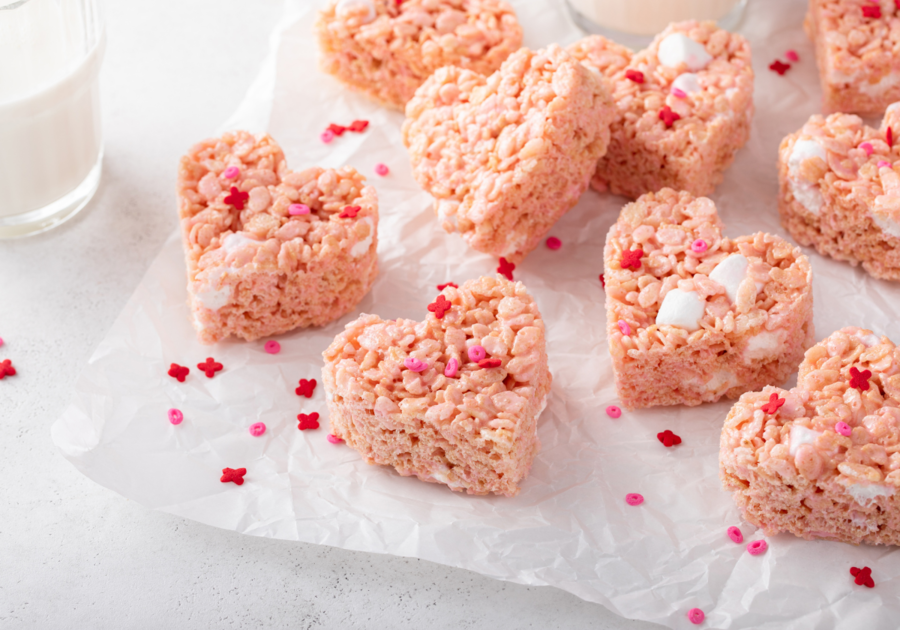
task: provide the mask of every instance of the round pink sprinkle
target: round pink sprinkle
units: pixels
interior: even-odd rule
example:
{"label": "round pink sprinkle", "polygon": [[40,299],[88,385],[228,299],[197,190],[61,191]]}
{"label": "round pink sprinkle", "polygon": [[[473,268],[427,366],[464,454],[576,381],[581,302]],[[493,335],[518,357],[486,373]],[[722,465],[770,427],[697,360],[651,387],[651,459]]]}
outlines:
{"label": "round pink sprinkle", "polygon": [[333,132],[329,130],[325,130],[320,136],[321,141],[325,143],[329,143],[333,140],[335,136]]}
{"label": "round pink sprinkle", "polygon": [[444,375],[449,378],[454,377],[457,373],[459,364],[457,358],[451,358],[448,362],[446,366],[444,371]]}
{"label": "round pink sprinkle", "polygon": [[869,142],[865,142],[861,144],[858,147],[864,150],[867,156],[871,155],[874,151],[874,149],[870,143]]}
{"label": "round pink sprinkle", "polygon": [[406,368],[414,372],[420,372],[426,369],[429,366],[425,362],[413,357],[409,357],[404,360],[404,364]]}
{"label": "round pink sprinkle", "polygon": [[625,496],[626,503],[632,506],[636,506],[641,504],[644,502],[644,498],[641,494],[635,493],[630,493]]}
{"label": "round pink sprinkle", "polygon": [[676,87],[672,87],[671,90],[671,94],[676,97],[679,98],[686,98],[687,94],[682,90]]}
{"label": "round pink sprinkle", "polygon": [[627,322],[623,320],[619,320],[617,324],[619,328],[623,335],[629,336],[631,333],[631,327]]}
{"label": "round pink sprinkle", "polygon": [[705,613],[701,609],[697,608],[693,608],[687,612],[687,616],[690,622],[696,625],[700,624],[704,621],[705,617]]}
{"label": "round pink sprinkle", "polygon": [[840,434],[844,436],[850,436],[852,432],[851,427],[845,422],[840,421],[835,424],[835,431]]}
{"label": "round pink sprinkle", "polygon": [[693,252],[698,253],[705,253],[708,249],[708,244],[702,239],[697,239],[691,244],[691,248]]}
{"label": "round pink sprinkle", "polygon": [[727,533],[729,537],[733,542],[738,543],[742,543],[744,538],[740,529],[734,526],[728,528]]}
{"label": "round pink sprinkle", "polygon": [[173,408],[168,410],[168,415],[170,423],[174,425],[179,425],[183,420],[183,414],[179,409]]}
{"label": "round pink sprinkle", "polygon": [[280,343],[274,340],[270,340],[265,343],[264,348],[267,353],[272,354],[276,354],[280,352],[281,348]]}
{"label": "round pink sprinkle", "polygon": [[385,176],[389,174],[389,170],[388,166],[382,163],[377,163],[374,168],[376,174],[380,176]]}
{"label": "round pink sprinkle", "polygon": [[797,52],[795,50],[791,49],[791,50],[786,51],[785,56],[788,60],[794,62],[798,62],[799,60],[799,56]]}
{"label": "round pink sprinkle", "polygon": [[305,204],[291,204],[288,210],[290,216],[294,216],[310,214],[310,208]]}
{"label": "round pink sprinkle", "polygon": [[240,173],[240,169],[235,166],[231,166],[226,168],[223,174],[225,178],[230,179],[236,178]]}
{"label": "round pink sprinkle", "polygon": [[0,338],[0,346],[4,345],[2,344],[4,343],[2,338]]}
{"label": "round pink sprinkle", "polygon": [[343,442],[344,440],[332,434],[328,434],[327,439],[330,443],[334,444],[338,444]]}
{"label": "round pink sprinkle", "polygon": [[747,545],[747,551],[752,555],[759,555],[765,553],[768,547],[768,546],[765,540],[757,540],[752,542]]}
{"label": "round pink sprinkle", "polygon": [[482,346],[478,345],[474,345],[468,349],[468,356],[471,361],[476,362],[480,361],[486,357],[486,350]]}
{"label": "round pink sprinkle", "polygon": [[615,419],[620,417],[622,412],[619,406],[611,405],[606,408],[606,412],[608,416]]}
{"label": "round pink sprinkle", "polygon": [[878,168],[887,167],[891,167],[891,163],[889,162],[884,160],[880,160],[879,162],[878,160],[877,166]]}
{"label": "round pink sprinkle", "polygon": [[560,239],[556,237],[552,236],[547,238],[546,243],[547,247],[552,250],[557,250],[561,248],[562,243]]}
{"label": "round pink sprinkle", "polygon": [[256,436],[260,436],[264,434],[266,430],[266,426],[263,422],[258,422],[253,424],[249,427],[249,431],[251,435]]}

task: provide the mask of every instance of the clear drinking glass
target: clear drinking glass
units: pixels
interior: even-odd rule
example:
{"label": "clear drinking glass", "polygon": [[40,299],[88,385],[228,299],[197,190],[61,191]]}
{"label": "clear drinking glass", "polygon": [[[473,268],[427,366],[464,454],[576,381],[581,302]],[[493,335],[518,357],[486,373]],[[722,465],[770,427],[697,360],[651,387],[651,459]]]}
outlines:
{"label": "clear drinking glass", "polygon": [[717,21],[720,27],[729,30],[735,28],[742,17],[748,0],[566,0],[572,16],[579,27],[588,32],[601,34],[615,41],[634,48],[642,48],[649,44],[653,36],[665,29],[669,23],[692,19]]}
{"label": "clear drinking glass", "polygon": [[96,190],[100,180],[102,155],[98,78],[105,42],[99,0],[0,0],[0,237],[22,236],[46,230],[65,221],[85,206]]}

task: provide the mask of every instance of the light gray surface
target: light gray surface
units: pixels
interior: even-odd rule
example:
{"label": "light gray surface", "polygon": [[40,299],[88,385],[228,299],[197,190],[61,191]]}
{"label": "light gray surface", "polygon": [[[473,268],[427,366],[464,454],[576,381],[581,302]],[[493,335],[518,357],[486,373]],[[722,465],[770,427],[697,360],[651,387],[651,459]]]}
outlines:
{"label": "light gray surface", "polygon": [[100,191],[82,215],[53,232],[24,240],[0,242],[0,360],[10,357],[20,374],[0,381],[0,618],[1,628],[217,628],[252,627],[333,628],[577,628],[647,630],[660,626],[621,619],[603,608],[553,588],[524,587],[428,562],[241,536],[145,509],[87,480],[63,459],[51,444],[49,429],[69,401],[75,379],[176,224],[174,184],[177,159],[191,143],[210,135],[235,110],[266,52],[269,34],[282,14],[280,0],[133,0],[107,3],[109,40],[102,80],[106,161]]}

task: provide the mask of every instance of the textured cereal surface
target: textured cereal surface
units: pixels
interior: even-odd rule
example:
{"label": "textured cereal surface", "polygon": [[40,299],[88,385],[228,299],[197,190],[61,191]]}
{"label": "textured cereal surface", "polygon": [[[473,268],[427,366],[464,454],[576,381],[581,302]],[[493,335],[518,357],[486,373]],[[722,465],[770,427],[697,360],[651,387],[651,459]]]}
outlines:
{"label": "textured cereal surface", "polygon": [[[404,319],[385,321],[375,315],[363,315],[346,326],[324,353],[323,379],[327,394],[332,432],[360,452],[369,463],[393,466],[402,476],[414,475],[424,481],[446,484],[455,491],[480,494],[516,495],[539,447],[535,423],[545,405],[552,379],[547,364],[543,321],[534,302],[521,283],[512,283],[499,276],[472,279],[459,288],[446,287],[441,295],[453,305],[440,320],[431,312],[422,323]],[[500,359],[499,367],[482,367],[469,359],[467,349],[475,345],[483,346],[489,358]],[[426,363],[428,368],[415,373],[404,364],[409,356]],[[444,371],[452,359],[458,363],[458,373],[448,377]]]}
{"label": "textured cereal surface", "polygon": [[407,106],[403,134],[418,184],[435,198],[435,209],[446,231],[459,233],[474,249],[517,262],[533,249],[557,220],[575,204],[588,185],[597,159],[606,151],[614,108],[605,83],[555,45],[536,52],[523,48],[508,58],[499,71],[488,77],[457,67],[444,67],[425,82]]}
{"label": "textured cereal surface", "polygon": [[[800,245],[815,247],[821,254],[856,265],[860,264],[873,277],[900,281],[900,175],[895,168],[900,157],[900,148],[887,146],[887,128],[892,128],[892,135],[900,133],[900,103],[889,106],[879,130],[868,127],[856,115],[834,114],[826,117],[815,115],[797,132],[786,137],[781,143],[778,160],[780,185],[779,206],[783,225]],[[800,151],[804,144],[821,154]]]}
{"label": "textured cereal surface", "polygon": [[[353,168],[332,169],[312,168],[296,173],[288,169],[281,149],[269,135],[255,136],[241,130],[196,144],[181,160],[178,175],[178,197],[193,322],[201,342],[210,344],[230,336],[251,340],[301,327],[322,325],[351,311],[369,290],[377,274],[377,239],[378,207],[376,193]],[[233,186],[249,196],[242,211],[228,201]],[[309,215],[289,216],[289,206],[296,203],[309,205]],[[353,205],[361,208],[355,218],[339,218],[344,207]],[[227,168],[236,166],[240,172],[234,179],[224,176]]]}
{"label": "textured cereal surface", "polygon": [[[838,331],[809,349],[801,365],[797,387],[787,391],[767,386],[763,391],[744,394],[730,411],[721,434],[720,475],[725,489],[734,493],[734,499],[747,521],[763,529],[768,536],[787,531],[805,539],[824,539],[855,543],[900,545],[900,402],[900,350],[886,337],[879,337],[868,330],[850,327]],[[872,372],[865,391],[851,386],[851,368]],[[774,413],[766,413],[762,408],[774,393],[786,402]],[[848,437],[836,431],[835,426],[840,420],[852,429]]]}
{"label": "textured cereal surface", "polygon": [[[881,115],[888,105],[900,99],[900,14],[893,1],[865,2],[858,0],[811,0],[804,26],[815,47],[823,95],[823,110],[827,113],[841,112],[874,115]],[[880,17],[867,17],[863,12],[863,7],[876,7],[880,9]]]}
{"label": "textured cereal surface", "polygon": [[[726,397],[735,398],[744,392],[787,380],[813,341],[811,269],[807,258],[782,238],[764,233],[732,239],[722,236],[723,227],[712,200],[668,189],[648,194],[625,206],[616,224],[610,228],[604,252],[607,328],[619,396],[628,409],[675,404],[696,405]],[[697,331],[669,324],[657,324],[656,319],[666,295],[674,289],[696,293],[704,306]],[[732,302],[723,286],[709,277],[720,263],[736,253],[748,260],[747,272]],[[640,269],[622,268],[623,251],[642,250]],[[699,255],[690,248],[695,239],[703,239],[709,248]]]}
{"label": "textured cereal surface", "polygon": [[401,110],[420,85],[437,69],[450,65],[466,68],[482,74],[489,74],[498,69],[503,61],[522,44],[522,32],[512,8],[502,0],[405,0],[401,3],[394,0],[343,0],[331,4],[320,13],[315,27],[319,43],[321,68],[346,84],[384,105]]}
{"label": "textured cereal surface", "polygon": [[[594,68],[610,82],[618,114],[612,125],[608,152],[599,160],[592,185],[600,191],[607,189],[634,199],[646,192],[654,192],[666,187],[690,192],[695,195],[708,195],[721,182],[737,151],[747,141],[753,112],[753,74],[749,44],[743,37],[717,28],[713,22],[690,22],[674,23],[655,38],[648,48],[637,53],[599,36],[590,36],[570,46],[568,52],[589,67]],[[657,55],[660,42],[671,33],[683,33],[703,46],[713,59],[704,69],[695,72],[701,90],[679,97],[671,93],[673,81],[688,70],[686,66],[670,67],[661,64]],[[665,105],[680,116],[669,129],[660,117],[660,111]],[[638,83],[626,77],[628,71],[641,71],[645,82]]]}

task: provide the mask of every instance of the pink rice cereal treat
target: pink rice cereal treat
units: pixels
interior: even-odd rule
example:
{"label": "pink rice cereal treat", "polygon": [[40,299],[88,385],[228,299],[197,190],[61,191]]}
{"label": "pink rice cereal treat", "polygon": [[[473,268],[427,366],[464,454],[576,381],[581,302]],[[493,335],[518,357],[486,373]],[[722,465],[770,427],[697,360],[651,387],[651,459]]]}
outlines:
{"label": "pink rice cereal treat", "polygon": [[826,539],[854,543],[900,545],[900,415],[900,350],[891,341],[860,328],[846,327],[810,348],[800,366],[797,386],[789,391],[771,387],[743,395],[730,411],[723,428],[720,446],[720,476],[726,490],[732,491],[736,503],[746,520],[761,528],[768,536],[784,531],[806,539]]}
{"label": "pink rice cereal treat", "polygon": [[710,194],[722,180],[724,170],[730,166],[738,149],[747,142],[753,110],[753,74],[749,44],[744,38],[716,27],[714,22],[689,21],[671,24],[646,50],[635,53],[600,36],[591,36],[570,46],[567,51],[589,67],[598,70],[611,84],[619,115],[612,124],[609,150],[599,161],[592,186],[601,191],[606,190],[632,198],[668,187],[698,195]]}
{"label": "pink rice cereal treat", "polygon": [[856,115],[834,114],[826,118],[814,115],[799,132],[788,136],[781,143],[778,162],[780,181],[779,208],[783,225],[799,244],[816,248],[820,253],[855,265],[862,263],[863,268],[874,277],[900,281],[900,176],[894,166],[900,159],[898,148],[892,147],[894,134],[900,133],[900,102],[887,108],[880,130],[869,128]]}
{"label": "pink rice cereal treat", "polygon": [[377,275],[377,237],[378,207],[376,193],[353,168],[332,169],[312,168],[297,172],[289,171],[280,148],[269,135],[256,136],[240,131],[198,143],[181,159],[178,178],[179,211],[188,272],[188,287],[194,325],[201,343],[213,343],[231,335],[250,341],[302,327],[326,324],[353,309],[368,291]]}
{"label": "pink rice cereal treat", "polygon": [[812,300],[812,276],[808,259],[782,238],[764,233],[732,239],[722,236],[723,227],[712,200],[694,197],[689,193],[664,189],[656,193],[648,193],[624,207],[619,218],[609,231],[605,249],[607,330],[619,396],[628,409],[677,404],[699,405],[786,380],[813,341]]}
{"label": "pink rice cereal treat", "polygon": [[535,422],[545,406],[552,379],[548,368],[543,323],[536,305],[521,283],[512,283],[499,276],[472,279],[459,288],[445,287],[423,323],[404,319],[385,321],[375,315],[363,315],[350,323],[325,352],[323,373],[333,433],[362,454],[368,463],[392,466],[402,475],[447,485],[453,490],[476,494],[516,495],[539,447]]}
{"label": "pink rice cereal treat", "polygon": [[874,115],[880,115],[889,104],[900,100],[900,13],[892,1],[873,2],[866,0],[810,0],[804,27],[815,46],[823,95],[823,109],[826,113],[845,112]]}
{"label": "pink rice cereal treat", "polygon": [[447,65],[456,65],[485,75],[494,72],[509,55],[521,46],[522,30],[511,7],[501,0],[345,0],[338,0],[319,13],[316,27],[321,55],[321,68],[344,83],[386,106],[401,110],[420,85],[436,70]]}
{"label": "pink rice cereal treat", "polygon": [[604,83],[556,45],[536,52],[523,48],[509,57],[499,71],[488,77],[457,67],[443,67],[424,83],[407,106],[402,138],[410,152],[414,175],[420,186],[435,197],[435,209],[447,232],[458,232],[476,250],[517,262],[540,243],[553,224],[576,203],[588,185],[596,161],[606,150],[614,107]]}

